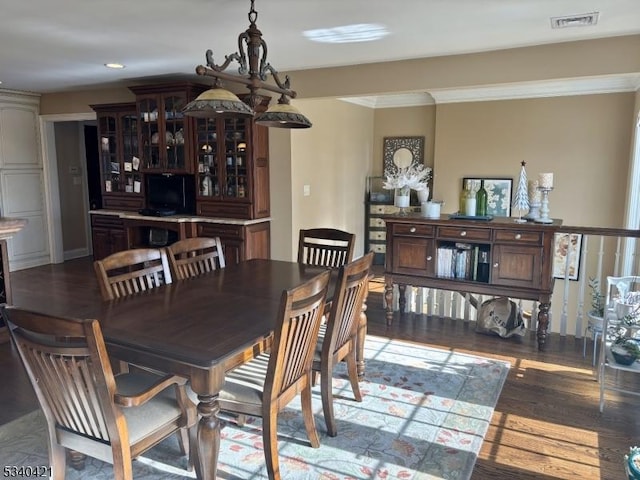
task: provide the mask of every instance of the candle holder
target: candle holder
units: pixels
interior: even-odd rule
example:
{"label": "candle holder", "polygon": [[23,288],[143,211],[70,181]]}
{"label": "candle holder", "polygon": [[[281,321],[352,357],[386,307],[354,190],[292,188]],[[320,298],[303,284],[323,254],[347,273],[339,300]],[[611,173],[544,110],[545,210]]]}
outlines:
{"label": "candle holder", "polygon": [[529,221],[533,221],[537,220],[540,216],[540,210],[541,204],[539,203],[531,203],[530,206],[529,212],[522,218],[524,218]]}
{"label": "candle holder", "polygon": [[538,189],[541,193],[541,200],[540,213],[539,217],[534,220],[537,223],[541,223],[548,224],[553,223],[553,220],[549,217],[548,196],[553,187],[543,187],[539,186]]}

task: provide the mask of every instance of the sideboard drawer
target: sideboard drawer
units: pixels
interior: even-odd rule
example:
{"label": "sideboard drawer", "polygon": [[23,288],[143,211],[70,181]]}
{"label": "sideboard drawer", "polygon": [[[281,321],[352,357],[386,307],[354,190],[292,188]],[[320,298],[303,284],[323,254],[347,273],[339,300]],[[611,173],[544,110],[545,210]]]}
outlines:
{"label": "sideboard drawer", "polygon": [[396,235],[410,236],[425,237],[432,237],[434,233],[434,229],[432,225],[414,224],[393,224],[393,234]]}
{"label": "sideboard drawer", "polygon": [[523,243],[535,245],[542,245],[543,236],[543,232],[516,231],[511,230],[494,230],[494,241],[498,242],[515,243]]}
{"label": "sideboard drawer", "polygon": [[484,240],[489,241],[491,237],[491,229],[487,228],[478,228],[470,227],[472,228],[460,227],[446,227],[440,226],[438,229],[438,238],[445,238],[457,240]]}

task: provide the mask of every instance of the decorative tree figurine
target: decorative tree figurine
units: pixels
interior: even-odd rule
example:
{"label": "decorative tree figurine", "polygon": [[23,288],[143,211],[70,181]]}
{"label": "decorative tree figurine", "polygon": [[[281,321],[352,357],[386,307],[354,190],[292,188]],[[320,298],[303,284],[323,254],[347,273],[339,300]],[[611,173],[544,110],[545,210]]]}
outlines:
{"label": "decorative tree figurine", "polygon": [[522,219],[522,212],[527,211],[529,207],[528,192],[527,177],[525,168],[526,162],[522,160],[521,165],[521,169],[518,183],[515,194],[513,205],[518,211],[519,215],[518,219],[515,219],[515,222],[522,223],[526,223],[526,219]]}

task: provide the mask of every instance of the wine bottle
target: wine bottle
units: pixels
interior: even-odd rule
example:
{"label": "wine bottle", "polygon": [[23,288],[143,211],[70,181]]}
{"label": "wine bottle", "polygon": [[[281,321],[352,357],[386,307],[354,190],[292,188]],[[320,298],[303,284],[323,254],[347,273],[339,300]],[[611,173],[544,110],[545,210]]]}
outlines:
{"label": "wine bottle", "polygon": [[487,216],[487,192],[484,187],[484,180],[481,180],[480,187],[476,194],[476,216]]}

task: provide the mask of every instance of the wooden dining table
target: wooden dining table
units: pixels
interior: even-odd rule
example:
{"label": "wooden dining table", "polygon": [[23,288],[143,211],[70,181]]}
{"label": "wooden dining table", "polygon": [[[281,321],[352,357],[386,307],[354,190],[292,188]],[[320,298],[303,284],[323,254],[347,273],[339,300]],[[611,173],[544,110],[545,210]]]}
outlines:
{"label": "wooden dining table", "polygon": [[[196,468],[198,479],[215,480],[220,442],[220,429],[218,395],[223,385],[226,371],[248,360],[268,347],[276,321],[282,292],[303,283],[321,272],[324,268],[307,266],[294,262],[254,259],[197,277],[177,282],[117,300],[102,302],[94,317],[99,319],[107,346],[110,354],[123,361],[186,377],[199,400],[197,408],[200,417],[197,429],[197,440],[199,456]],[[359,326],[358,357],[359,376],[364,376],[363,352],[366,329],[366,317],[363,310]],[[335,271],[330,280],[328,301],[333,294],[337,275]]]}

